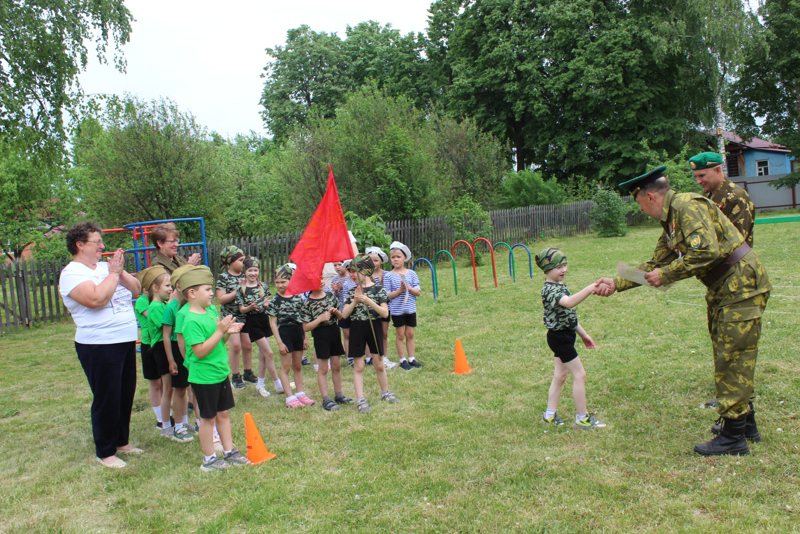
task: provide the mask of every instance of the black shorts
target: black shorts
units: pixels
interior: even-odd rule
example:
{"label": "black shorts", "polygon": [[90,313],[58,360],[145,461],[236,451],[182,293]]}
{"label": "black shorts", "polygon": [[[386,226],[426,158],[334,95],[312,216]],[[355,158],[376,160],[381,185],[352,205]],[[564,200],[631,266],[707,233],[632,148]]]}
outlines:
{"label": "black shorts", "polygon": [[244,327],[242,328],[241,333],[248,334],[250,341],[255,342],[263,338],[267,338],[273,335],[272,334],[269,320],[269,316],[265,313],[260,313],[256,314],[248,314],[245,319]]}
{"label": "black shorts", "polygon": [[349,329],[351,324],[351,320],[349,316],[348,318],[338,320],[338,326],[342,329]]}
{"label": "black shorts", "polygon": [[177,341],[172,341],[171,345],[173,357],[178,369],[178,374],[171,377],[171,384],[173,388],[187,388],[189,384],[188,381],[188,368],[184,366],[184,359],[182,355]]}
{"label": "black shorts", "polygon": [[278,332],[281,340],[289,352],[303,351],[304,335],[303,326],[299,324],[294,325],[280,326]]}
{"label": "black shorts", "polygon": [[395,328],[407,326],[412,328],[417,326],[416,313],[409,313],[411,314],[395,315],[391,316],[392,321]]}
{"label": "black shorts", "polygon": [[344,355],[345,353],[342,343],[340,328],[336,325],[326,325],[324,326],[319,326],[312,331],[312,335],[314,342],[315,354],[317,359],[327,360],[331,357],[339,357]]}
{"label": "black shorts", "polygon": [[215,417],[217,413],[229,410],[235,406],[235,404],[229,379],[226,377],[224,381],[217,384],[190,384],[195,396],[195,401],[194,405],[196,411],[202,419],[210,419]]}
{"label": "black shorts", "polygon": [[373,357],[383,356],[384,352],[383,347],[383,334],[381,328],[381,322],[376,320],[372,321],[372,326],[370,326],[370,321],[359,321],[353,320],[351,323],[348,356],[353,358],[364,357],[368,345]]}
{"label": "black shorts", "polygon": [[149,344],[141,343],[141,356],[143,376],[146,380],[158,380],[161,378],[155,360],[152,348]]}
{"label": "black shorts", "polygon": [[167,360],[165,348],[162,341],[158,342],[152,346],[152,352],[155,362],[159,376],[170,374],[168,360]]}
{"label": "black shorts", "polygon": [[575,348],[576,336],[576,330],[548,330],[547,339],[548,346],[554,353],[555,357],[559,358],[564,363],[568,363],[579,356]]}

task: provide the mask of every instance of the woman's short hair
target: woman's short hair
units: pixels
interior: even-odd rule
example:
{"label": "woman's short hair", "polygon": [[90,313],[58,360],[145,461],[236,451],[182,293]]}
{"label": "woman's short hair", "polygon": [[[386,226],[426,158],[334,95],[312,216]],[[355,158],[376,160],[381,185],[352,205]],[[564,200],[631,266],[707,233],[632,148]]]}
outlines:
{"label": "woman's short hair", "polygon": [[70,254],[74,255],[78,253],[77,242],[87,242],[90,234],[93,233],[101,233],[102,229],[95,223],[91,221],[86,221],[75,225],[68,230],[66,236],[66,245]]}
{"label": "woman's short hair", "polygon": [[160,242],[161,243],[165,242],[170,238],[174,237],[175,238],[179,237],[179,232],[174,223],[165,223],[157,226],[151,231],[151,238],[158,248]]}

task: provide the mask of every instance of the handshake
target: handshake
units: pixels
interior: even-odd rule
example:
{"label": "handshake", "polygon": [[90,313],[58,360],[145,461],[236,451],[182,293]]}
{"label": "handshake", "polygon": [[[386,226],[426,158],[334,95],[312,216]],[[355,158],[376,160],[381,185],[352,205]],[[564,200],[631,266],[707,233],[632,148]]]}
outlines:
{"label": "handshake", "polygon": [[600,278],[598,281],[587,287],[591,288],[591,294],[600,296],[604,297],[608,297],[616,291],[616,286],[613,279],[609,278]]}

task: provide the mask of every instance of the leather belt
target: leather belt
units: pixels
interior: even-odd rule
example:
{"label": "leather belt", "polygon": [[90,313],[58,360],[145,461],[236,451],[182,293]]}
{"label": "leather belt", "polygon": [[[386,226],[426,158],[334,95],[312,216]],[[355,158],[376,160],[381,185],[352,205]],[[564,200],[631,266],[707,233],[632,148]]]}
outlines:
{"label": "leather belt", "polygon": [[714,283],[725,275],[728,270],[753,249],[745,242],[740,245],[740,247],[735,250],[724,260],[701,278],[702,283],[707,287],[711,287]]}

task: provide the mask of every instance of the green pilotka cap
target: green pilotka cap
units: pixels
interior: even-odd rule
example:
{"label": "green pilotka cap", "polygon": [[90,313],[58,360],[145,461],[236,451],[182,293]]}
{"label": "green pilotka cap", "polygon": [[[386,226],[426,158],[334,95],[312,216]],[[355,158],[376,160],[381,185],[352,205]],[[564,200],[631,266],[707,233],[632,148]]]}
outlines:
{"label": "green pilotka cap", "polygon": [[138,272],[136,276],[141,282],[143,292],[147,292],[155,281],[163,274],[167,274],[167,272],[162,265],[156,265]]}
{"label": "green pilotka cap", "polygon": [[206,266],[197,266],[187,270],[178,278],[177,283],[181,289],[184,291],[190,288],[201,285],[213,285],[214,281],[213,273]]}
{"label": "green pilotka cap", "polygon": [[666,170],[666,166],[662,165],[626,182],[621,183],[617,186],[624,192],[630,192],[631,197],[635,199],[636,195],[642,187],[651,183],[664,176],[662,171]]}
{"label": "green pilotka cap", "polygon": [[176,288],[178,284],[178,281],[182,274],[191,269],[195,266],[187,264],[177,268],[172,273],[170,279],[172,287]]}
{"label": "green pilotka cap", "polygon": [[713,152],[703,152],[689,159],[689,163],[692,170],[701,170],[715,167],[723,164],[723,159],[721,155]]}
{"label": "green pilotka cap", "polygon": [[562,265],[568,263],[566,255],[559,249],[554,247],[550,247],[542,250],[535,257],[535,261],[538,267],[545,273]]}

